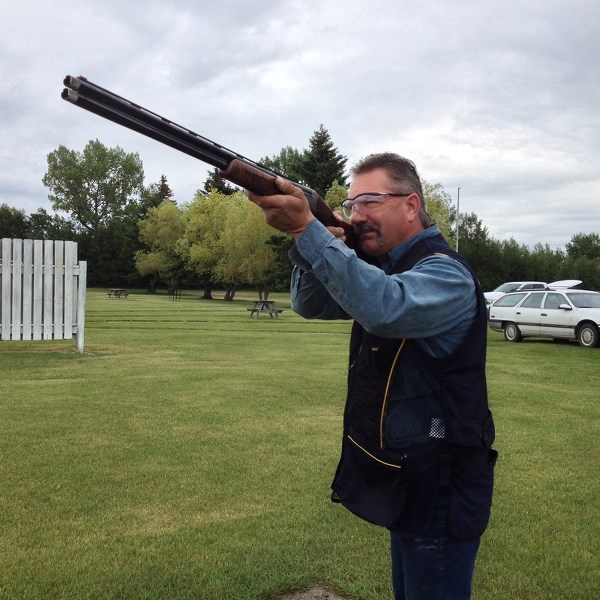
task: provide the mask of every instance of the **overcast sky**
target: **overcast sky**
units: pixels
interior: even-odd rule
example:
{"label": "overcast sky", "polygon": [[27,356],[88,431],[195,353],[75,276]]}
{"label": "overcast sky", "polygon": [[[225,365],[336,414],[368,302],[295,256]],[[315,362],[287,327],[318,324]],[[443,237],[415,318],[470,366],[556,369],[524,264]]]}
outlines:
{"label": "overcast sky", "polygon": [[61,145],[80,151],[93,139],[140,154],[148,185],[165,174],[179,204],[189,202],[208,176],[207,165],[60,100],[64,75],[80,75],[255,160],[278,153],[284,146],[305,149],[313,132],[323,124],[350,165],[370,152],[393,151],[413,159],[426,182],[442,184],[455,203],[460,186],[460,212],[475,212],[494,238],[561,248],[577,233],[600,233],[600,2],[596,0],[346,0],[139,0],[2,0],[0,24],[0,202],[34,213],[40,206],[52,211],[42,179],[47,167],[46,156]]}

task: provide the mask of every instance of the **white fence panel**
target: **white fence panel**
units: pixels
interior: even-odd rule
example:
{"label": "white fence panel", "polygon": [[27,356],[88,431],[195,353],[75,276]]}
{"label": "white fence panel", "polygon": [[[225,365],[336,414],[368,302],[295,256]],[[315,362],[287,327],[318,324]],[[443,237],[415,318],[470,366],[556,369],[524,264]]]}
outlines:
{"label": "white fence panel", "polygon": [[84,340],[86,281],[87,262],[77,260],[77,243],[69,241],[39,240],[27,240],[3,238],[0,248],[0,340],[11,340],[72,339],[75,335],[78,352],[83,352]]}

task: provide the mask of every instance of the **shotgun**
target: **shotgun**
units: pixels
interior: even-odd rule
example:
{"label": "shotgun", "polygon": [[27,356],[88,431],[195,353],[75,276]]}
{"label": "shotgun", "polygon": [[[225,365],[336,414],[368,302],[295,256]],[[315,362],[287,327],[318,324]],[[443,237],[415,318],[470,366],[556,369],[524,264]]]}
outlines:
{"label": "shotgun", "polygon": [[[64,80],[65,87],[60,95],[63,99],[82,108],[169,146],[211,165],[219,169],[221,177],[237,185],[260,195],[270,195],[279,193],[274,181],[279,174],[145,108],[93,83],[83,76],[75,77],[67,75]],[[351,248],[356,248],[356,239],[352,226],[339,221],[325,202],[316,192],[309,187],[284,177],[303,191],[312,212],[317,219],[326,226],[344,227],[346,243]]]}

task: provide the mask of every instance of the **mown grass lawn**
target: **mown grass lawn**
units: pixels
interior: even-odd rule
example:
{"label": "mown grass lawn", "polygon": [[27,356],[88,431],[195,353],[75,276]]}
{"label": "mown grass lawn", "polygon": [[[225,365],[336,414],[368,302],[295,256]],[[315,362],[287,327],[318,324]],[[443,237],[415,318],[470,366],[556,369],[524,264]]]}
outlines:
{"label": "mown grass lawn", "polygon": [[[73,342],[0,342],[0,599],[205,599],[266,600],[293,589],[324,582],[347,596],[370,600],[391,599],[387,532],[362,522],[329,501],[329,485],[337,462],[344,394],[349,323],[304,321],[291,312],[287,294],[273,296],[284,311],[279,319],[249,319],[252,292],[239,293],[234,302],[200,300],[190,291],[177,303],[162,295],[131,294],[127,300],[108,298],[104,290],[88,290],[85,355],[76,354]],[[483,541],[476,573],[474,599],[592,599],[599,589],[598,399],[600,351],[532,339],[512,345],[490,332],[488,366],[491,404],[496,417],[499,458],[493,521]]]}

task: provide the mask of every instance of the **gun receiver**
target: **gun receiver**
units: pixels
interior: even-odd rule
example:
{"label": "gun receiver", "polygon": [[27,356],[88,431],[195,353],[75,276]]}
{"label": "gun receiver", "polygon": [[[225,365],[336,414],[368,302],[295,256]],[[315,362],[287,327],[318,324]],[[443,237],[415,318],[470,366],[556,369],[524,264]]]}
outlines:
{"label": "gun receiver", "polygon": [[[60,95],[63,99],[82,108],[153,139],[218,168],[222,177],[243,188],[261,195],[270,195],[279,193],[274,181],[278,174],[271,170],[198,134],[93,83],[82,76],[78,77],[66,76],[64,80],[65,88]],[[312,188],[287,179],[302,190],[315,217],[326,226],[344,227],[347,246],[355,248],[355,235],[351,226],[338,220],[323,199]]]}

